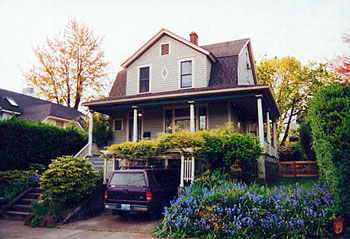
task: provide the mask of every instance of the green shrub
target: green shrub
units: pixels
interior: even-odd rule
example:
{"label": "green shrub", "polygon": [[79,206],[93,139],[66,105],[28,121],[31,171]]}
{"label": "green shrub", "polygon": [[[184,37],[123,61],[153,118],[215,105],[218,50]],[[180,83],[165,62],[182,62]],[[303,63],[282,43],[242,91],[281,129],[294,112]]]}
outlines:
{"label": "green shrub", "polygon": [[67,207],[71,207],[76,205],[83,199],[92,194],[99,178],[99,174],[93,169],[92,164],[83,158],[74,158],[70,156],[67,156],[58,158],[51,163],[40,179],[40,185],[43,190],[41,197],[42,200],[48,201],[52,200],[61,203]]}
{"label": "green shrub", "polygon": [[72,155],[77,153],[87,142],[87,137],[84,133],[73,128],[64,129],[40,123],[31,122],[17,118],[13,118],[9,120],[0,121],[0,171],[17,169],[20,170],[28,170],[30,165],[34,163],[39,164],[48,165],[51,161],[51,159],[65,155]]}
{"label": "green shrub", "polygon": [[[109,141],[112,137],[112,133],[109,116],[102,114],[98,113],[94,113],[93,120],[93,142],[95,143],[101,148],[107,145]],[[88,124],[86,128],[87,130],[88,128]]]}
{"label": "green shrub", "polygon": [[29,187],[37,185],[39,180],[39,176],[35,173],[32,171],[26,171],[12,170],[10,171],[4,171],[0,172],[0,205],[5,204],[9,202],[13,199],[20,193]]}
{"label": "green shrub", "polygon": [[278,149],[279,160],[282,161],[298,161],[302,160],[302,154],[300,150],[300,146],[299,148],[298,145],[294,144],[288,144],[290,145],[283,146],[279,146]]}
{"label": "green shrub", "polygon": [[58,222],[64,219],[66,216],[68,212],[62,205],[61,203],[50,200],[46,201],[36,202],[35,201],[32,203],[31,208],[33,214],[30,226],[32,227],[45,226],[53,226]]}
{"label": "green shrub", "polygon": [[299,143],[302,155],[306,160],[315,161],[316,161],[316,155],[314,149],[313,151],[313,146],[311,130],[310,122],[308,121],[304,121],[300,124],[299,131]]}
{"label": "green shrub", "polygon": [[332,194],[324,188],[316,185],[311,189],[305,189],[301,186],[287,187],[283,186],[272,189],[261,187],[228,182],[208,188],[196,184],[186,189],[184,193],[175,201],[171,202],[171,207],[165,208],[164,217],[153,233],[155,237],[178,238],[233,238],[237,239],[284,238],[296,239],[301,238],[333,238],[332,225],[335,218]]}
{"label": "green shrub", "polygon": [[343,84],[335,84],[319,89],[311,102],[310,108],[308,116],[311,123],[312,134],[314,150],[315,150],[321,179],[330,184],[331,188],[335,195],[335,199],[341,213],[350,221],[350,159],[349,161],[350,153],[350,89],[349,85]]}

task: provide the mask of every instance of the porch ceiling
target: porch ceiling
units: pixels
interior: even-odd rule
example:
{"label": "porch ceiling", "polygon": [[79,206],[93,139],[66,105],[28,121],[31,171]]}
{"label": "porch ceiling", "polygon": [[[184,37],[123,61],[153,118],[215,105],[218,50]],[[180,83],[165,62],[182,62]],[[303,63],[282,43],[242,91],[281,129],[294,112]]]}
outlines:
{"label": "porch ceiling", "polygon": [[193,101],[196,103],[202,103],[222,101],[230,100],[234,103],[238,104],[243,108],[249,107],[248,112],[252,113],[252,115],[256,115],[252,112],[256,112],[256,96],[261,95],[263,99],[264,104],[264,108],[270,110],[272,118],[278,118],[280,114],[277,106],[272,96],[271,92],[267,89],[258,89],[254,90],[245,91],[237,92],[225,92],[214,94],[209,94],[185,96],[180,95],[177,97],[168,98],[165,96],[159,99],[150,99],[134,100],[131,102],[122,102],[120,103],[116,102],[112,104],[107,104],[89,105],[89,109],[92,110],[109,115],[116,111],[126,109],[130,109],[134,106],[137,106],[141,108],[147,107],[162,106],[166,106],[171,105],[188,103],[189,101]]}

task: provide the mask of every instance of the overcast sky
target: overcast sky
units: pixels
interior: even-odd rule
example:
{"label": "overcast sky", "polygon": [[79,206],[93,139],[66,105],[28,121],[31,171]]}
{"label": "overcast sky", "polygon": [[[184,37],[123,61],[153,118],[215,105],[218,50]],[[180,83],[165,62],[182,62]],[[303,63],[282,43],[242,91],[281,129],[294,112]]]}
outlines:
{"label": "overcast sky", "polygon": [[106,58],[110,63],[109,72],[110,77],[114,78],[117,72],[121,69],[120,65],[142,45],[161,29],[165,28],[187,39],[191,31],[196,31],[199,37],[199,44],[203,45],[244,38],[251,38],[254,54],[257,61],[263,56],[272,57],[294,56],[305,64],[311,61],[324,62],[336,54],[340,54],[342,45],[341,38],[342,34],[350,31],[350,0],[260,0],[222,0],[176,0],[172,1],[162,0],[134,0],[24,0],[0,0],[0,88],[21,92],[26,83],[21,72],[29,68],[29,62],[35,62],[33,48],[58,32],[62,30],[70,18],[75,18],[91,27],[97,35],[104,37],[102,48],[105,52]]}

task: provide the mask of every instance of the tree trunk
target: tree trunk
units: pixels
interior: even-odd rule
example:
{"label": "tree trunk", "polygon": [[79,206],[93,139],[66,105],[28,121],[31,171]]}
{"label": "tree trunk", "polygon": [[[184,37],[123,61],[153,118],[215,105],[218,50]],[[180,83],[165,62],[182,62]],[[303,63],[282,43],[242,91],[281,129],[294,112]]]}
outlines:
{"label": "tree trunk", "polygon": [[290,115],[288,120],[286,130],[285,130],[283,138],[280,144],[280,146],[284,146],[289,134],[289,131],[293,115],[294,111],[295,104],[295,100],[294,98],[292,103]]}

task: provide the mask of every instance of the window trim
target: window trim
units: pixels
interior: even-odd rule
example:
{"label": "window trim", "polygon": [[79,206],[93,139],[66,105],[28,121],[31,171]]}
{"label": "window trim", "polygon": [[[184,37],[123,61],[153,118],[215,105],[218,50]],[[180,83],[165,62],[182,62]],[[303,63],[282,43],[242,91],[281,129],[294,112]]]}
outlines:
{"label": "window trim", "polygon": [[[151,77],[152,73],[151,68],[152,68],[150,63],[149,65],[142,65],[138,67],[138,72],[137,87],[137,94],[141,94],[150,93],[151,91]],[[147,68],[145,67],[149,67],[149,90],[145,92],[140,92],[140,74],[141,68]]]}
{"label": "window trim", "polygon": [[[195,88],[194,79],[194,59],[192,58],[187,58],[179,60],[179,69],[178,67],[179,71],[179,89],[194,88]],[[181,67],[181,63],[184,62],[188,62],[186,61],[191,61],[191,68],[192,66],[191,71],[192,69],[191,76],[191,87],[182,87],[182,80]]]}
{"label": "window trim", "polygon": [[[161,43],[160,46],[159,55],[162,56],[167,56],[171,55],[171,46],[170,42],[163,42],[165,43]],[[165,45],[168,44],[169,46],[169,50],[168,54],[162,55],[162,46]]]}
{"label": "window trim", "polygon": [[[115,118],[114,120],[113,118],[112,127],[112,131],[115,132],[119,132],[123,131],[124,127],[124,119],[122,118]],[[115,121],[121,121],[121,128],[120,130],[116,130],[115,127]]]}

